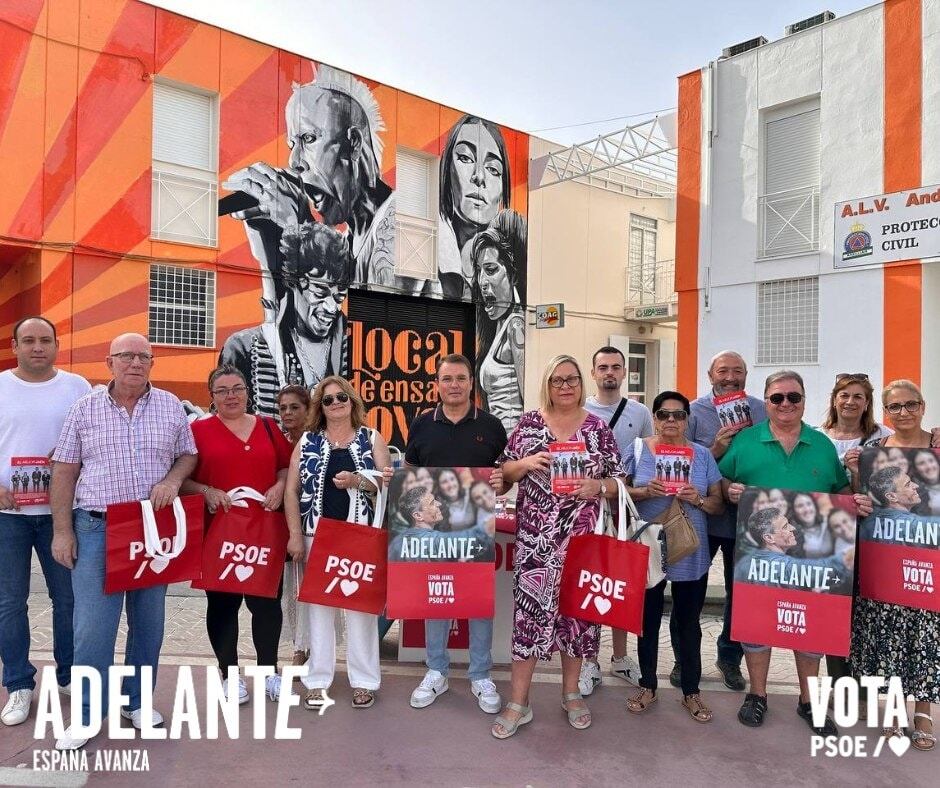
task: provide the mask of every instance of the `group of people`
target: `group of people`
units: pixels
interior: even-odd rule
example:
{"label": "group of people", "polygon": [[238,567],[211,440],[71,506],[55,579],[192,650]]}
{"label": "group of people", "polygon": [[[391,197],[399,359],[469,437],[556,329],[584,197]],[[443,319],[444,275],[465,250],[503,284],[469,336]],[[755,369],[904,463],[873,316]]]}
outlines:
{"label": "group of people", "polygon": [[[874,388],[863,373],[837,377],[827,419],[817,430],[804,423],[805,391],[799,374],[784,370],[767,376],[762,398],[746,396],[753,426],[723,424],[713,400],[745,389],[747,366],[738,353],[718,353],[707,370],[712,389],[693,401],[677,391],[661,391],[650,408],[621,395],[626,360],[617,348],[603,346],[592,357],[591,374],[598,391],[589,398],[579,361],[564,354],[551,359],[541,378],[538,408],[524,413],[509,436],[500,420],[473,403],[474,368],[457,353],[440,359],[436,371],[440,403],[411,423],[396,504],[399,536],[410,528],[452,533],[492,526],[495,496],[517,484],[510,697],[505,706],[491,677],[493,619],[469,621],[469,688],[483,712],[500,714],[490,728],[495,738],[508,738],[533,718],[528,696],[537,661],[561,653],[563,709],[572,728],[587,729],[593,720],[585,699],[601,681],[600,626],[558,613],[559,587],[570,537],[593,531],[602,498],[616,499],[622,481],[644,519],[653,520],[677,498],[700,539],[696,551],[667,567],[665,579],[644,593],[644,631],[637,644],[638,664],[628,656],[626,632],[614,631],[611,674],[637,686],[625,705],[632,714],[645,714],[656,701],[659,634],[667,582],[671,587],[670,633],[676,662],[669,680],[682,690],[682,704],[695,721],[706,724],[714,716],[701,694],[701,616],[711,561],[722,551],[727,601],[716,663],[727,686],[739,692],[747,687],[739,665],[745,659],[750,686],[737,717],[746,726],[762,725],[768,710],[766,684],[771,652],[767,645],[735,643],[730,637],[736,506],[746,486],[767,488],[768,527],[755,531],[759,539],[787,527],[801,534],[794,548],[807,557],[834,551],[849,554],[856,535],[834,506],[824,513],[812,493],[853,494],[860,512],[871,512],[871,499],[859,489],[860,447],[880,443],[888,465],[893,447],[929,448],[936,435],[923,429],[924,397],[911,381],[894,381],[883,390],[882,405],[894,431],[874,422]],[[72,664],[98,668],[105,692],[122,608],[128,616],[127,665],[157,667],[163,636],[166,586],[105,595],[105,531],[109,504],[147,499],[159,510],[181,494],[202,495],[209,515],[230,509],[234,487],[251,487],[261,494],[266,509],[285,511],[290,562],[301,566],[311,551],[320,518],[365,523],[373,518],[379,495],[393,477],[388,445],[368,425],[364,402],[346,378],[327,375],[313,390],[291,385],[275,394],[280,421],[250,413],[248,383],[238,366],[220,365],[208,378],[214,412],[190,424],[177,397],[150,384],[155,356],[147,339],[128,333],[114,339],[106,361],[113,380],[92,390],[84,379],[56,368],[56,327],[42,316],[20,320],[13,333],[17,368],[0,373],[0,456],[8,470],[0,482],[0,523],[7,538],[0,559],[0,655],[8,697],[1,720],[10,726],[27,720],[35,684],[26,608],[32,550],[37,551],[52,599],[57,676],[62,692],[69,692]],[[287,570],[276,599],[208,591],[206,628],[221,671],[237,665],[238,613],[243,601],[252,614],[252,635],[258,664],[271,667],[266,689],[272,699],[281,694],[277,647],[283,636],[293,643],[294,663],[305,665],[303,706],[317,711],[335,676],[337,608],[296,602],[297,573]],[[851,660],[828,657],[829,672],[898,676],[916,703],[912,743],[922,750],[935,746],[929,705],[940,702],[940,615],[856,598]],[[348,673],[354,709],[372,707],[380,687],[379,616],[344,610]],[[414,708],[427,707],[449,689],[448,620],[425,620],[427,671],[409,701]],[[18,507],[8,486],[12,457],[51,456],[53,467],[49,506]],[[912,506],[937,493],[940,467],[927,450],[902,469],[897,461],[879,495],[894,503],[909,485],[925,490],[902,499]],[[553,488],[551,443],[583,443],[579,473],[569,493]],[[670,495],[655,471],[658,445],[683,447],[690,465],[679,490]],[[821,655],[795,652],[801,690],[796,712],[820,735],[836,732],[831,718],[816,727],[810,713],[807,679],[818,673]],[[122,714],[141,728],[140,672],[123,681],[129,702]],[[460,476],[459,468],[492,468],[485,485]],[[68,731],[56,746],[71,750],[86,744]],[[239,679],[238,699],[248,701],[247,686]],[[89,698],[84,697],[82,722],[88,722]]]}

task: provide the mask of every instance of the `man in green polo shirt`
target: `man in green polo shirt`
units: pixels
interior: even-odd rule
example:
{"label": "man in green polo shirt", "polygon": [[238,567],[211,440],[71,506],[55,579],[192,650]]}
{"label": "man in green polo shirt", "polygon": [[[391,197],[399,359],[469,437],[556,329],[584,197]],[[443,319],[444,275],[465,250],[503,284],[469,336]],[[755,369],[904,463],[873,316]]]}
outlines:
{"label": "man in green polo shirt", "polygon": [[[737,504],[745,486],[774,487],[808,492],[841,493],[851,494],[850,481],[832,443],[825,434],[810,427],[802,421],[805,405],[805,390],[801,376],[794,371],[784,370],[772,374],[766,379],[764,395],[768,420],[740,431],[719,463],[725,494],[731,503]],[[738,714],[740,723],[753,727],[761,726],[767,709],[766,683],[771,655],[770,646],[742,643],[750,681],[750,689]],[[794,651],[801,693],[796,711],[819,736],[839,735],[833,721],[828,716],[823,727],[813,727],[808,692],[808,676],[818,676],[821,655]],[[869,500],[859,495],[856,502],[864,509]]]}

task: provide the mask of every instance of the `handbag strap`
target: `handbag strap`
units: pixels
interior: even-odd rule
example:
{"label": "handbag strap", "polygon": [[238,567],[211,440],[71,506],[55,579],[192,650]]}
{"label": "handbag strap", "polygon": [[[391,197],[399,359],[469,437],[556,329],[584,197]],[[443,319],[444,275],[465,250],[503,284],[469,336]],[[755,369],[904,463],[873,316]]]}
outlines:
{"label": "handbag strap", "polygon": [[382,528],[387,499],[387,491],[384,484],[381,483],[383,476],[382,472],[376,469],[363,469],[356,472],[373,481],[376,485],[378,491],[376,497],[373,518],[371,525],[375,528]]}
{"label": "handbag strap", "polygon": [[[613,480],[617,486],[618,490],[618,522],[616,538],[620,541],[627,541],[627,507],[626,503],[629,499],[625,485],[619,478],[613,476]],[[606,521],[605,513],[610,504],[607,498],[601,497],[598,514],[594,530],[594,535],[603,535],[605,531]]]}
{"label": "handbag strap", "polygon": [[186,547],[187,535],[187,520],[185,510],[179,497],[175,497],[172,503],[176,525],[176,533],[170,549],[165,552],[162,548],[152,504],[149,499],[140,501],[143,527],[145,552],[148,556],[153,558],[158,557],[170,560],[179,556]]}
{"label": "handbag strap", "polygon": [[241,486],[230,489],[227,493],[231,500],[233,506],[248,508],[247,500],[253,500],[263,504],[265,500],[265,496],[253,488],[246,486]]}
{"label": "handbag strap", "polygon": [[622,396],[620,402],[608,425],[612,431],[619,420],[625,408],[627,403],[627,399]]}

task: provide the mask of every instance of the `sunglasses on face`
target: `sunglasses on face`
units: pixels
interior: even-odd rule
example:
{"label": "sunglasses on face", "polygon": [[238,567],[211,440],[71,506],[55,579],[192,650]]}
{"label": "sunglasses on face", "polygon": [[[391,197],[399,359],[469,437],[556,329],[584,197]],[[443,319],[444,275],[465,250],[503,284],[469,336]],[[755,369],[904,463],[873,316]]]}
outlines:
{"label": "sunglasses on face", "polygon": [[670,419],[674,420],[678,422],[682,422],[686,420],[688,414],[683,410],[673,410],[659,409],[654,414],[657,419],[661,421],[666,421]]}
{"label": "sunglasses on face", "polygon": [[885,406],[885,410],[892,415],[899,415],[903,409],[912,414],[917,413],[922,403],[920,400],[910,400],[902,403],[898,402],[892,403]]}
{"label": "sunglasses on face", "polygon": [[344,392],[340,392],[334,395],[328,394],[323,396],[322,401],[322,405],[325,407],[330,407],[335,401],[344,404],[349,401],[349,395]]}
{"label": "sunglasses on face", "polygon": [[803,394],[796,392],[787,392],[786,394],[778,392],[767,397],[767,401],[776,406],[782,404],[785,400],[792,404],[798,404],[802,402],[804,398]]}

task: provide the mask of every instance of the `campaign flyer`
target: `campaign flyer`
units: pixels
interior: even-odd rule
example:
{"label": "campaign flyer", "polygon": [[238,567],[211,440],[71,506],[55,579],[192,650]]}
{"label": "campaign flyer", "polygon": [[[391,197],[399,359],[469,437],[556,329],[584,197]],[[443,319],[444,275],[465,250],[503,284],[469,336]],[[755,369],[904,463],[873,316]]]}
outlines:
{"label": "campaign flyer", "polygon": [[672,495],[690,483],[690,475],[694,452],[693,448],[688,446],[678,446],[663,444],[656,444],[654,453],[656,478],[665,486],[667,494]]}
{"label": "campaign flyer", "polygon": [[862,489],[873,499],[874,511],[861,522],[859,534],[859,588],[861,596],[873,600],[940,613],[940,594],[936,587],[940,557],[940,449],[912,449],[880,446],[864,449],[859,468]]}
{"label": "campaign flyer", "polygon": [[574,442],[558,442],[550,443],[548,448],[552,458],[551,473],[551,482],[552,492],[558,494],[569,494],[579,489],[580,483],[585,478],[585,473],[588,463],[588,454],[585,443],[581,441]]}
{"label": "campaign flyer", "polygon": [[748,487],[739,502],[734,567],[734,600],[731,635],[738,642],[844,656],[849,653],[857,508],[851,496],[787,491],[771,500],[768,489]]}
{"label": "campaign flyer", "polygon": [[497,513],[497,494],[488,481],[493,468],[407,468],[397,469],[389,486],[389,526],[387,618],[396,619],[487,618],[494,614],[495,540]]}
{"label": "campaign flyer", "polygon": [[11,490],[14,500],[18,506],[37,505],[48,505],[51,476],[50,462],[48,457],[27,456],[11,457]]}
{"label": "campaign flyer", "polygon": [[738,391],[727,394],[715,396],[713,400],[722,427],[730,426],[742,428],[753,425],[751,409],[745,391]]}

